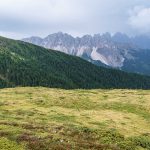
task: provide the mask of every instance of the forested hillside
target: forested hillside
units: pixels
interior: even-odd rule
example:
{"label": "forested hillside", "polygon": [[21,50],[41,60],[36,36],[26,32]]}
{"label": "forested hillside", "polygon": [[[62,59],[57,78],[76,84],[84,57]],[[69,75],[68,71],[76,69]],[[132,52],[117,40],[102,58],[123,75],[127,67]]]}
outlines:
{"label": "forested hillside", "polygon": [[37,86],[54,87],[70,89],[71,88],[83,88],[87,89],[94,88],[125,88],[150,89],[150,77],[146,76],[143,76],[135,74],[131,74],[116,70],[103,68],[104,67],[99,67],[92,64],[77,57],[67,55],[63,53],[51,50],[46,49],[41,47],[30,44],[24,42],[12,40],[0,37],[0,88],[6,87],[25,86]]}

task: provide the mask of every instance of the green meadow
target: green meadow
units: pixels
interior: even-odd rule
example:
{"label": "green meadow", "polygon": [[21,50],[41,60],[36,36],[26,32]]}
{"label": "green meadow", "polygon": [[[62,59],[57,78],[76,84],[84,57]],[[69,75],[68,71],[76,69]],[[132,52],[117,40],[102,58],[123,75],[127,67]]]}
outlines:
{"label": "green meadow", "polygon": [[67,90],[38,87],[29,87],[23,88],[20,87],[16,88],[0,89],[0,149],[3,150],[150,150],[150,90],[103,90],[99,89],[95,90]]}

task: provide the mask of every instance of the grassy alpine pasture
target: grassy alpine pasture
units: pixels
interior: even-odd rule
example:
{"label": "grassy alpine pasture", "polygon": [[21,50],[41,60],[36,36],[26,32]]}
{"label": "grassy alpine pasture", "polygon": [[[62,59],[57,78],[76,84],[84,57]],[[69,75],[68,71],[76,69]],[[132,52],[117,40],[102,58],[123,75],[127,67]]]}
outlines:
{"label": "grassy alpine pasture", "polygon": [[0,89],[0,149],[3,150],[72,150],[150,150],[150,91],[146,90],[97,90],[72,90],[52,89],[40,87],[29,88],[31,87],[21,88]]}

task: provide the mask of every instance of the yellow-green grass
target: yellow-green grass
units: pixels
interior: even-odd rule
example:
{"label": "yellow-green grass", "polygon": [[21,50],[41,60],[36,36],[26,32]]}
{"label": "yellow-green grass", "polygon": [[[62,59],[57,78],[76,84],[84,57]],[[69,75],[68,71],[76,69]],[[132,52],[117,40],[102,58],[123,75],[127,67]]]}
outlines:
{"label": "yellow-green grass", "polygon": [[150,91],[138,90],[100,90],[102,89],[94,90],[72,90],[52,89],[40,87],[31,87],[21,88],[2,89],[0,91],[0,149],[19,150],[23,149],[38,150],[61,149],[59,150],[74,149],[86,149],[123,150],[150,150]]}

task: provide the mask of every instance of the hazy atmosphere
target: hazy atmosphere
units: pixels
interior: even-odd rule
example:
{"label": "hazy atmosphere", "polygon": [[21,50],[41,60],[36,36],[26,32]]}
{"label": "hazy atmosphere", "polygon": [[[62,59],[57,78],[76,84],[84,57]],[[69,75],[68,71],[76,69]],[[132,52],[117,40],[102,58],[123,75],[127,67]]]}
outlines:
{"label": "hazy atmosphere", "polygon": [[25,37],[34,35],[43,37],[51,33],[60,31],[69,33],[75,36],[81,36],[84,34],[91,34],[109,32],[111,33],[120,32],[126,33],[130,35],[134,35],[146,33],[150,33],[150,4],[149,0],[87,0],[4,0],[0,2],[0,35],[3,36],[19,39]]}

